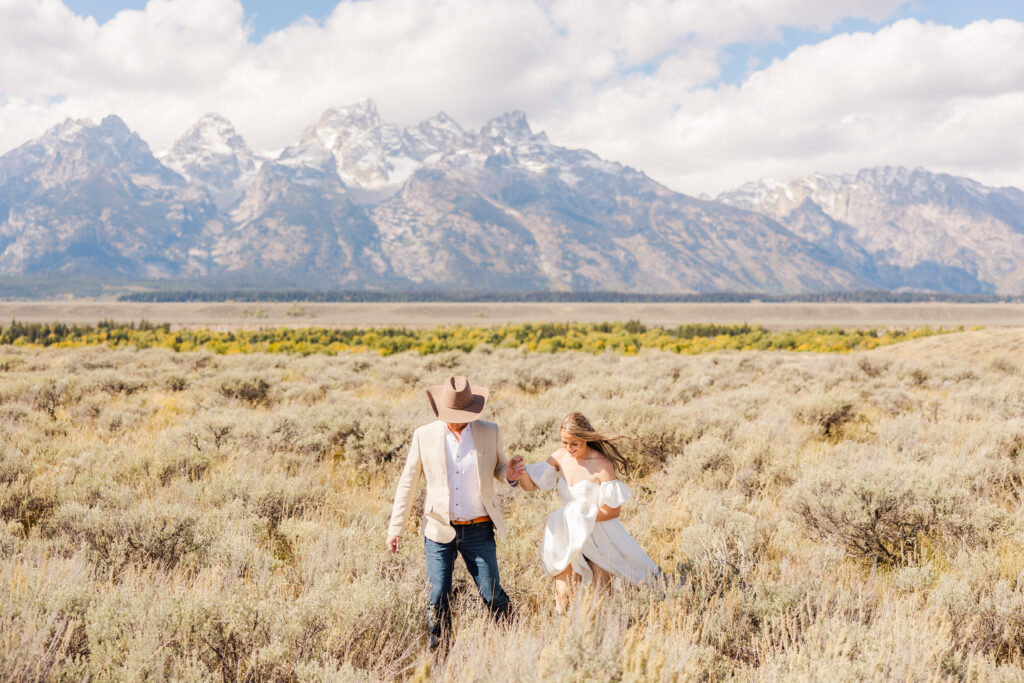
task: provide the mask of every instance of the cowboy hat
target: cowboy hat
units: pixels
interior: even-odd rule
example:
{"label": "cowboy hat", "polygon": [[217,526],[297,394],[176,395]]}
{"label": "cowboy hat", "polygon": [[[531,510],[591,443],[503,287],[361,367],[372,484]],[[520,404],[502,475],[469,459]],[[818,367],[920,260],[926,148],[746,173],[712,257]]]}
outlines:
{"label": "cowboy hat", "polygon": [[426,391],[432,409],[436,416],[445,421],[455,423],[472,422],[478,418],[483,409],[489,394],[488,389],[479,387],[471,388],[468,379],[463,376],[452,376],[443,384],[429,387]]}

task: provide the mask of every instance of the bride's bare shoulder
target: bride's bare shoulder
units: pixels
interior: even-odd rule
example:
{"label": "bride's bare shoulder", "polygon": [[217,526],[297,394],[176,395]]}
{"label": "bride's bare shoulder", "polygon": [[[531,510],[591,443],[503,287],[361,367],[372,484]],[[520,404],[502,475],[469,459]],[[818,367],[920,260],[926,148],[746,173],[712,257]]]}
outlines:
{"label": "bride's bare shoulder", "polygon": [[593,475],[601,483],[617,479],[617,474],[613,462],[609,459],[605,457],[602,457],[597,460],[597,465],[594,470]]}

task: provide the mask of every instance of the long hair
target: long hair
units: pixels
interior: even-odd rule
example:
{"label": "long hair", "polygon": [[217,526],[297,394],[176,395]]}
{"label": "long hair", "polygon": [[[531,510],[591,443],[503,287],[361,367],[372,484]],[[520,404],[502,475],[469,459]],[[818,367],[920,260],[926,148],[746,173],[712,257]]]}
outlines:
{"label": "long hair", "polygon": [[595,431],[588,419],[580,412],[571,412],[561,421],[560,432],[564,432],[585,442],[588,447],[600,453],[612,462],[616,470],[624,476],[628,474],[631,466],[627,459],[619,450],[613,442],[625,437],[609,437]]}

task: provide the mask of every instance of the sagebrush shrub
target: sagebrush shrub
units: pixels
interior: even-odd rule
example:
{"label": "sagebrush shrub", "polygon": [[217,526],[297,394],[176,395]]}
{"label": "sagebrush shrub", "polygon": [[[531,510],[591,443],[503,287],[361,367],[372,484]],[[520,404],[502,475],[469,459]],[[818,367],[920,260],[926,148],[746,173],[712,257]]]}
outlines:
{"label": "sagebrush shrub", "polygon": [[0,561],[6,558],[10,555],[20,546],[24,533],[24,531],[20,523],[16,520],[7,521],[0,517]]}
{"label": "sagebrush shrub", "polygon": [[855,419],[857,415],[857,399],[851,396],[830,394],[823,397],[817,397],[803,401],[797,405],[795,415],[802,422],[816,426],[822,438],[837,438],[841,435],[843,427]]}
{"label": "sagebrush shrub", "polygon": [[200,480],[213,464],[210,458],[198,452],[175,453],[158,464],[157,478],[161,485],[166,486],[175,478],[182,478],[191,483]]}
{"label": "sagebrush shrub", "polygon": [[82,390],[87,392],[99,391],[109,394],[119,394],[130,395],[143,390],[148,386],[144,379],[126,376],[121,372],[110,371],[91,375],[88,383]]}
{"label": "sagebrush shrub", "polygon": [[122,510],[112,510],[67,502],[57,511],[54,522],[56,530],[70,542],[84,544],[93,559],[102,570],[117,573],[130,564],[141,565],[153,565],[167,569],[172,569],[188,559],[198,561],[209,542],[208,531],[203,529],[197,514],[178,504],[160,505],[151,503]]}
{"label": "sagebrush shrub", "polygon": [[239,501],[253,514],[263,519],[271,530],[276,529],[284,519],[302,515],[308,510],[322,506],[326,493],[323,482],[313,480],[309,475],[303,476],[282,476],[281,472],[264,474],[235,472],[227,473],[218,472],[213,478],[211,484],[211,500],[218,506],[228,505],[233,501]]}
{"label": "sagebrush shrub", "polygon": [[625,436],[628,440],[618,444],[620,449],[630,454],[633,475],[640,476],[662,468],[666,462],[682,453],[686,444],[703,432],[704,426],[681,421],[677,416],[670,413],[657,412],[633,405],[624,408],[615,420],[609,420],[610,426],[605,428],[599,427],[595,424],[596,428]]}
{"label": "sagebrush shrub", "polygon": [[14,522],[21,526],[23,533],[27,534],[31,529],[47,519],[57,505],[57,492],[53,481],[49,478],[36,476],[33,470],[31,458],[27,454],[9,451],[0,452],[0,523]]}
{"label": "sagebrush shrub", "polygon": [[18,479],[27,478],[32,475],[32,462],[30,457],[24,452],[18,449],[8,447],[0,447],[0,485],[12,483]]}
{"label": "sagebrush shrub", "polygon": [[58,382],[53,380],[48,380],[36,388],[32,400],[33,407],[45,413],[52,419],[56,419],[56,410],[64,404],[66,391],[65,386]]}
{"label": "sagebrush shrub", "polygon": [[369,402],[362,406],[335,410],[318,417],[329,433],[329,446],[341,458],[353,463],[378,465],[402,458],[408,449],[411,435],[417,425],[406,417],[398,414],[383,403]]}
{"label": "sagebrush shrub", "polygon": [[839,544],[854,557],[887,565],[903,565],[915,561],[929,538],[938,540],[944,535],[951,543],[967,538],[972,534],[971,522],[961,516],[965,499],[941,482],[927,480],[913,469],[865,464],[858,466],[814,473],[793,493],[792,508],[811,536]]}
{"label": "sagebrush shrub", "polygon": [[954,643],[964,652],[982,651],[992,655],[997,662],[1019,662],[1024,656],[1024,573],[1013,577],[1001,576],[999,556],[994,553],[963,553],[956,558],[953,571],[940,576],[930,598],[931,602],[946,612],[953,629]]}
{"label": "sagebrush shrub", "polygon": [[270,404],[271,385],[269,381],[261,376],[234,376],[223,379],[219,384],[218,390],[224,397],[240,400],[254,406]]}
{"label": "sagebrush shrub", "polygon": [[992,370],[992,371],[1009,375],[1016,375],[1019,371],[1019,366],[1008,358],[1004,356],[997,356],[988,363],[988,369]]}
{"label": "sagebrush shrub", "polygon": [[534,411],[522,411],[513,413],[506,418],[501,426],[505,450],[509,455],[530,454],[545,457],[558,448],[560,436],[558,430],[561,417],[550,414],[540,414]]}
{"label": "sagebrush shrub", "polygon": [[862,355],[857,362],[858,367],[869,377],[874,378],[880,377],[889,369],[889,362],[867,355]]}
{"label": "sagebrush shrub", "polygon": [[572,613],[568,614],[562,627],[539,655],[539,672],[545,679],[556,679],[571,671],[571,680],[583,681],[592,680],[614,680],[621,676],[623,641],[626,627],[625,620],[602,609],[600,603],[595,600],[581,600],[572,605]]}
{"label": "sagebrush shrub", "polygon": [[735,581],[748,584],[761,556],[769,546],[772,536],[771,528],[749,513],[726,505],[717,497],[708,497],[702,500],[691,502],[692,523],[682,532],[681,549],[696,572],[704,572],[707,579],[713,584],[723,586]]}
{"label": "sagebrush shrub", "polygon": [[183,391],[188,387],[189,383],[188,378],[181,374],[173,373],[165,376],[162,381],[164,386],[171,391],[178,392]]}

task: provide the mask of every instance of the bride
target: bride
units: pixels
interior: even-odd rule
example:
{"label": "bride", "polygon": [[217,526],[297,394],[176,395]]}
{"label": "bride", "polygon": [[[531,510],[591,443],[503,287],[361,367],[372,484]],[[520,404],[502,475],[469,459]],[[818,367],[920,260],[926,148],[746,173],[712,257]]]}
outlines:
{"label": "bride", "polygon": [[636,584],[660,574],[660,570],[618,521],[621,506],[632,497],[628,488],[617,476],[617,471],[625,473],[629,464],[610,439],[595,431],[584,415],[574,412],[566,416],[560,426],[561,447],[545,461],[527,465],[519,481],[523,490],[550,489],[556,486],[563,505],[548,517],[542,548],[542,561],[546,573],[555,579],[557,612],[564,613],[572,586],[580,581],[599,590],[609,590],[612,575]]}

